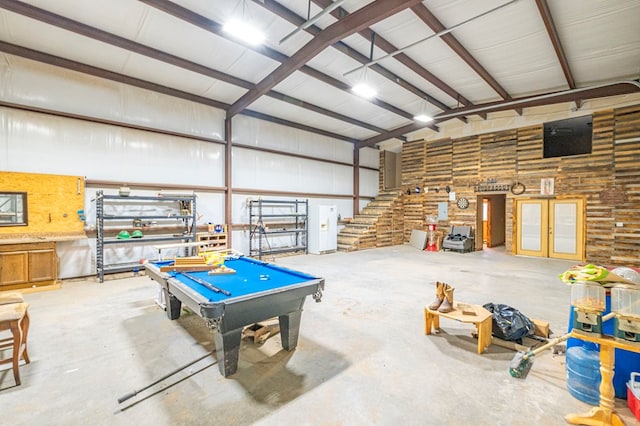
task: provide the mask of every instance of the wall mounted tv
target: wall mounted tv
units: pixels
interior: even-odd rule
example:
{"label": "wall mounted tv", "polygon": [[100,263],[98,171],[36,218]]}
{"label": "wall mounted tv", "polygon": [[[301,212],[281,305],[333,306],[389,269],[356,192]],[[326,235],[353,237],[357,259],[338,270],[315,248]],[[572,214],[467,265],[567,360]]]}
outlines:
{"label": "wall mounted tv", "polygon": [[590,154],[592,150],[592,115],[583,116],[544,123],[543,154],[544,158],[558,157],[585,154]]}

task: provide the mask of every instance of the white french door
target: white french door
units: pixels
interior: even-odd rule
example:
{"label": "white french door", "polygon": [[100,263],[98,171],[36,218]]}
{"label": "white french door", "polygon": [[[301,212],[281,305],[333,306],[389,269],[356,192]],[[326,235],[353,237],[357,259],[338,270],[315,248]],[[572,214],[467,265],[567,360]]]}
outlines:
{"label": "white french door", "polygon": [[585,244],[584,233],[584,199],[529,199],[527,200],[516,200],[516,254],[573,260],[584,261]]}

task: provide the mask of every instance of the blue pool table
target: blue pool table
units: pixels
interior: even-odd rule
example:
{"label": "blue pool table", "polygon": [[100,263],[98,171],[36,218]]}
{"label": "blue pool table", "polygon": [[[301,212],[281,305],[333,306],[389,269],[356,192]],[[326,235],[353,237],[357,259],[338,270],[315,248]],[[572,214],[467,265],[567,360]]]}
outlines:
{"label": "blue pool table", "polygon": [[[221,374],[226,377],[236,372],[243,327],[278,316],[283,349],[290,351],[296,347],[298,339],[302,308],[307,295],[312,295],[316,302],[320,302],[324,288],[324,279],[244,256],[230,256],[225,261],[225,266],[237,272],[230,274],[209,275],[207,271],[183,273],[169,270],[174,261],[149,262],[145,264],[147,275],[161,286],[165,298],[167,315],[172,321],[180,317],[182,303],[196,314],[203,318],[213,333],[216,350],[216,356]],[[223,292],[215,291],[211,286]]]}

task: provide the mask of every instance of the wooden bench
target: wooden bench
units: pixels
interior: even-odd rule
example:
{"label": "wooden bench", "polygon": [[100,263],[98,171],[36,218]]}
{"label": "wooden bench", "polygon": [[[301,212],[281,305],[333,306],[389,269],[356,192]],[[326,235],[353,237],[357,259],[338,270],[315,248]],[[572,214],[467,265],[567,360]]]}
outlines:
{"label": "wooden bench", "polygon": [[443,313],[436,310],[430,310],[427,304],[424,309],[425,321],[425,334],[430,335],[433,328],[440,329],[440,317],[443,317],[465,323],[470,323],[474,324],[477,330],[478,340],[478,347],[477,351],[480,355],[491,344],[492,334],[492,313],[481,306],[454,302],[454,310],[448,313]]}

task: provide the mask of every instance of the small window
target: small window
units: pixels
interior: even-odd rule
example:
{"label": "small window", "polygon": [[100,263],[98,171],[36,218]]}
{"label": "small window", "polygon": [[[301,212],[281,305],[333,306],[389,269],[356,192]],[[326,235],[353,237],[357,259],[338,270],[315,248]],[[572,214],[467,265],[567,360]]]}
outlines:
{"label": "small window", "polygon": [[0,226],[25,226],[28,224],[27,205],[27,193],[21,192],[0,192]]}

